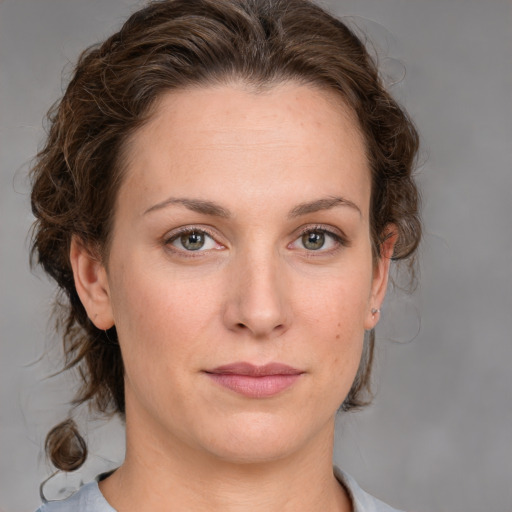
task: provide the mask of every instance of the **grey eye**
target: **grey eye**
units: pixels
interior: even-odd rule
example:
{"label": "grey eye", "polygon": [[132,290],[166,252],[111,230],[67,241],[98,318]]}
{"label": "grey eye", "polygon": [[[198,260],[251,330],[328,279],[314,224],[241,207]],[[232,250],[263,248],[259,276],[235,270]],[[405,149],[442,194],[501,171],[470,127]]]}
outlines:
{"label": "grey eye", "polygon": [[222,245],[217,243],[213,237],[204,230],[191,228],[191,229],[184,230],[169,238],[166,242],[166,244],[173,246],[180,252],[184,253],[189,252],[202,252],[211,250],[224,248]]}
{"label": "grey eye", "polygon": [[179,240],[183,248],[190,251],[195,251],[201,249],[205,244],[205,234],[200,232],[188,232],[190,233],[185,233],[180,236]]}
{"label": "grey eye", "polygon": [[305,248],[309,250],[319,250],[324,246],[325,242],[325,233],[318,231],[312,231],[302,235],[302,243]]}

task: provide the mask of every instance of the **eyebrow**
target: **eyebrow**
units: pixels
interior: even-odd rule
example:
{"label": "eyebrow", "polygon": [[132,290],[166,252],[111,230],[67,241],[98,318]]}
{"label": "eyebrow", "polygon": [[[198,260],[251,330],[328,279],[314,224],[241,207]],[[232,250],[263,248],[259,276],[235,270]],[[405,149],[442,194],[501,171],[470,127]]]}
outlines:
{"label": "eyebrow", "polygon": [[172,197],[152,206],[144,211],[144,215],[151,212],[162,209],[168,206],[176,204],[181,205],[192,211],[202,214],[216,216],[226,218],[230,217],[230,212],[216,203],[210,201],[188,198],[176,198]]}
{"label": "eyebrow", "polygon": [[[152,206],[144,211],[144,215],[151,212],[162,209],[175,204],[181,205],[192,211],[202,214],[215,216],[225,218],[231,217],[231,213],[228,210],[214,202],[210,201],[191,198],[178,198],[172,197]],[[358,206],[350,200],[337,196],[333,196],[299,204],[289,212],[288,217],[293,218],[308,214],[330,209],[340,206],[346,206],[351,208],[358,212],[361,217],[362,213]]]}
{"label": "eyebrow", "polygon": [[331,197],[322,198],[311,202],[302,203],[293,208],[289,213],[289,217],[293,218],[304,215],[330,209],[339,206],[347,206],[357,211],[362,218],[362,213],[359,207],[354,202],[339,196],[333,196]]}

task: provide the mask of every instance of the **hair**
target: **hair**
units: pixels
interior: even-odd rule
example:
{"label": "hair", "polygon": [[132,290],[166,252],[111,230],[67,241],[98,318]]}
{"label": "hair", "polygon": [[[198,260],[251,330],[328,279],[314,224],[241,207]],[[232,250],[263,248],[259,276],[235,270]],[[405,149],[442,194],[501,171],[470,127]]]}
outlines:
{"label": "hair", "polygon": [[[165,92],[184,88],[237,82],[261,89],[288,80],[334,90],[356,115],[365,141],[372,177],[370,225],[374,258],[380,257],[380,245],[387,234],[386,227],[393,223],[397,237],[393,259],[412,259],[421,237],[418,191],[412,177],[418,146],[418,135],[409,117],[384,88],[375,63],[357,36],[344,24],[308,0],[161,0],[152,2],[132,15],[119,31],[100,44],[90,47],[81,54],[70,82],[63,96],[48,112],[48,137],[31,170],[32,186],[31,204],[35,218],[31,256],[58,284],[60,295],[56,303],[58,326],[62,333],[66,369],[76,368],[81,378],[81,386],[73,401],[74,406],[87,402],[95,410],[105,415],[125,414],[123,364],[115,326],[106,332],[96,328],[89,319],[76,291],[69,256],[71,240],[74,236],[106,261],[116,196],[123,179],[123,149],[128,138],[151,117],[154,104]],[[73,421],[69,417],[49,432],[46,442],[46,453],[57,468],[68,471],[78,468],[86,460],[86,446]],[[370,380],[375,338],[372,330],[365,338],[363,354],[355,380],[340,409],[347,410],[365,405],[371,400]]]}

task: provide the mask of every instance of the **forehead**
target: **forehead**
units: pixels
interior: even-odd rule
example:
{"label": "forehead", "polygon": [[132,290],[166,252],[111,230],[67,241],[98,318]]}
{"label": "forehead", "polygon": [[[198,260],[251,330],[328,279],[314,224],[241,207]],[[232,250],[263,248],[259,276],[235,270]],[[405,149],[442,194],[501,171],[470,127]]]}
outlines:
{"label": "forehead", "polygon": [[[121,190],[133,188],[137,193],[136,202],[156,201],[166,194],[186,193],[193,196],[226,194],[227,187],[233,201],[242,190],[245,199],[250,199],[252,189],[255,196],[264,188],[273,189],[282,185],[296,189],[297,196],[316,194],[330,195],[333,188],[344,189],[335,191],[343,194],[347,189],[361,204],[362,209],[367,209],[369,201],[370,175],[363,137],[354,113],[346,106],[339,95],[331,91],[307,85],[284,83],[263,91],[255,91],[238,84],[187,89],[165,93],[158,101],[148,122],[131,136],[126,146],[125,157],[126,177]],[[310,197],[297,197],[298,203]]]}

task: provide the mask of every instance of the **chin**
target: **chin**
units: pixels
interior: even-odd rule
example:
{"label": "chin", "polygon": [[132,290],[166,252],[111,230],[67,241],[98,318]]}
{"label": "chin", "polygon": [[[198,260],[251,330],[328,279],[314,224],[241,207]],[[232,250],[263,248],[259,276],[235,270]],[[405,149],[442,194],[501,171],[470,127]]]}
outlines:
{"label": "chin", "polygon": [[291,456],[296,450],[294,444],[282,439],[276,439],[261,441],[240,439],[233,442],[232,440],[224,445],[217,444],[209,447],[210,453],[215,459],[228,463],[235,464],[264,464],[273,462],[284,459]]}
{"label": "chin", "polygon": [[299,419],[293,420],[289,418],[276,418],[271,415],[253,414],[242,418],[235,418],[231,424],[217,424],[217,429],[210,429],[208,446],[203,445],[206,450],[217,459],[227,462],[239,464],[251,464],[266,463],[280,460],[291,456],[295,453],[300,452],[315,436],[319,429],[317,425],[311,425],[309,429],[304,427],[308,425]]}

